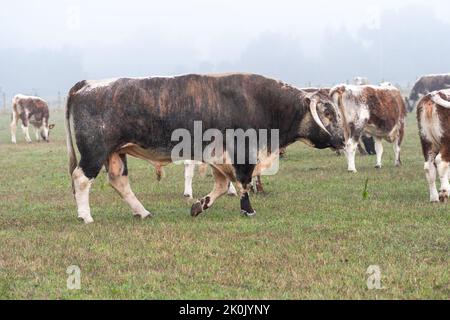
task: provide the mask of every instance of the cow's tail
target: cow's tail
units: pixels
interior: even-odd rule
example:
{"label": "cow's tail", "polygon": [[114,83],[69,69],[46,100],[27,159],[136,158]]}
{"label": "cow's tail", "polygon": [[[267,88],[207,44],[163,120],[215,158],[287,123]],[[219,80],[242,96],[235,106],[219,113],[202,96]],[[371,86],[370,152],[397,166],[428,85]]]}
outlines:
{"label": "cow's tail", "polygon": [[[66,143],[68,155],[69,163],[69,173],[71,177],[76,168],[78,163],[74,146],[73,142],[71,126],[70,120],[71,112],[71,103],[72,97],[85,83],[85,81],[81,81],[74,86],[70,91],[68,95],[65,110],[65,121],[66,139]],[[72,179],[72,191],[75,193],[73,182]]]}

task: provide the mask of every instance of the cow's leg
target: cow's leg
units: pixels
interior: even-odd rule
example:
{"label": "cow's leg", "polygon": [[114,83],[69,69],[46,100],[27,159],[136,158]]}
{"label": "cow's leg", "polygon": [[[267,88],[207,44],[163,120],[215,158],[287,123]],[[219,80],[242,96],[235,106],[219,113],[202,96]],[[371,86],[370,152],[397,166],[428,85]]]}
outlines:
{"label": "cow's leg", "polygon": [[125,155],[121,155],[114,153],[109,157],[108,164],[108,180],[112,187],[118,192],[121,197],[131,208],[133,212],[133,215],[139,217],[143,219],[151,215],[151,213],[145,209],[141,203],[136,197],[131,188],[129,183],[127,163]]}
{"label": "cow's leg", "polygon": [[429,185],[430,198],[430,202],[438,202],[439,200],[439,196],[436,185],[436,167],[434,161],[434,160],[430,159],[429,161],[425,163],[424,168],[426,176],[427,181]]}
{"label": "cow's leg", "polygon": [[250,202],[249,193],[251,189],[251,184],[252,180],[253,172],[255,168],[255,165],[237,165],[235,167],[236,177],[239,183],[240,191],[240,198],[241,214],[242,214],[248,217],[256,216],[256,211],[252,207]]}
{"label": "cow's leg", "polygon": [[395,164],[396,166],[400,166],[402,165],[401,158],[400,153],[401,155],[401,146],[404,136],[404,131],[405,131],[404,127],[404,123],[402,123],[400,127],[398,137],[395,139],[394,144],[395,160]]}
{"label": "cow's leg", "polygon": [[10,125],[11,133],[11,139],[12,143],[16,144],[17,143],[16,140],[17,124],[18,124],[19,117],[16,111],[14,109],[12,116],[12,121]]}
{"label": "cow's leg", "polygon": [[232,182],[230,180],[229,183],[227,194],[230,196],[237,196],[237,192]]}
{"label": "cow's leg", "polygon": [[20,118],[22,123],[21,128],[22,126],[22,130],[25,136],[26,141],[29,143],[31,143],[32,142],[29,134],[29,121],[27,112],[22,112],[24,113],[20,114]]}
{"label": "cow's leg", "polygon": [[252,178],[252,180],[250,190],[255,193],[264,193],[264,190],[262,182],[261,177],[262,176],[258,175]]}
{"label": "cow's leg", "polygon": [[94,221],[91,215],[89,201],[89,194],[92,183],[94,178],[91,179],[86,176],[82,168],[78,167],[74,170],[72,176],[73,186],[74,184],[75,199],[77,204],[78,214],[78,218],[84,221],[86,224],[91,223]]}
{"label": "cow's leg", "polygon": [[34,126],[35,133],[36,141],[40,141],[40,134],[41,128],[35,127]]}
{"label": "cow's leg", "polygon": [[257,176],[256,177],[256,189],[257,193],[263,193],[265,192],[263,187],[262,180],[260,175],[259,175]]}
{"label": "cow's leg", "polygon": [[347,159],[348,165],[348,171],[356,173],[357,172],[355,164],[355,160],[357,147],[359,139],[354,137],[350,138],[345,147],[344,152]]}
{"label": "cow's leg", "polygon": [[228,183],[229,181],[227,177],[217,169],[213,167],[213,174],[215,181],[213,191],[206,196],[194,203],[191,208],[191,216],[195,217],[212,206],[213,204],[218,198],[226,193],[228,189]]}
{"label": "cow's leg", "polygon": [[437,156],[435,161],[437,169],[440,179],[441,185],[439,193],[439,201],[443,202],[447,202],[449,197],[450,190],[449,177],[449,168],[450,156],[446,156],[446,153],[442,153]]}
{"label": "cow's leg", "polygon": [[29,143],[33,142],[32,141],[29,134],[29,128],[27,124],[27,126],[23,125],[22,126],[22,130],[25,136],[26,141]]}
{"label": "cow's leg", "polygon": [[374,137],[375,142],[375,146],[376,156],[377,162],[375,168],[376,168],[380,169],[382,166],[382,159],[383,151],[382,139],[377,137]]}
{"label": "cow's leg", "polygon": [[[429,187],[430,198],[430,202],[439,202],[439,196],[436,185],[436,171],[437,173],[435,162],[436,156],[438,152],[434,148],[432,143],[430,142],[424,137],[421,134],[420,137],[423,155],[425,160],[424,168],[426,177]],[[418,127],[421,127],[420,122]]]}
{"label": "cow's leg", "polygon": [[401,162],[401,155],[400,157],[401,149],[401,144],[399,139],[398,138],[394,141],[393,145],[395,157],[395,166],[400,167],[402,163]]}
{"label": "cow's leg", "polygon": [[185,197],[191,199],[193,198],[193,193],[192,184],[194,175],[195,167],[195,163],[191,161],[185,161],[185,171],[184,173],[185,177],[184,196]]}
{"label": "cow's leg", "polygon": [[106,160],[106,156],[103,156],[102,151],[102,146],[98,145],[90,150],[86,148],[80,149],[81,157],[80,162],[72,174],[72,181],[74,189],[74,194],[78,210],[78,218],[82,220],[87,224],[93,222],[93,219],[91,215],[89,201],[89,194],[92,183],[98,175]]}
{"label": "cow's leg", "polygon": [[203,178],[205,178],[207,174],[208,170],[207,171],[208,167],[208,164],[204,163],[199,163],[198,165],[198,169],[199,175]]}
{"label": "cow's leg", "polygon": [[368,154],[364,147],[364,143],[362,137],[363,136],[361,136],[358,142],[358,146],[357,146],[359,154],[362,156],[367,156]]}

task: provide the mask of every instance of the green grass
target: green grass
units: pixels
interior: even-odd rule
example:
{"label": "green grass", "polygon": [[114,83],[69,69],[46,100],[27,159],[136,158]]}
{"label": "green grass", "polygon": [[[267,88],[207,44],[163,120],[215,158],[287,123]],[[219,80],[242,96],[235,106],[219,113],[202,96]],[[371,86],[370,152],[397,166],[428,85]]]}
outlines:
{"label": "green grass", "polygon": [[[183,199],[183,166],[166,167],[166,176],[159,184],[155,179],[154,170],[145,162],[133,159],[129,161],[131,185],[139,199],[156,217],[143,221],[134,219],[129,209],[106,183],[104,172],[95,182],[90,196],[94,225],[83,225],[77,219],[68,176],[62,112],[53,112],[53,121],[57,124],[50,143],[25,144],[22,133],[18,132],[18,145],[10,145],[9,114],[0,114],[0,265],[0,299],[95,299],[137,298],[142,299],[225,299],[229,298],[282,299],[417,299],[448,299],[450,295],[449,261],[450,231],[449,205],[428,204],[428,191],[414,118],[410,115],[403,151],[403,168],[394,168],[392,147],[385,142],[384,168],[376,171],[374,157],[357,157],[358,174],[347,174],[345,160],[329,150],[317,151],[300,144],[290,147],[277,176],[263,178],[268,195],[250,197],[258,215],[252,219],[240,217],[238,198],[223,197],[208,211],[196,219],[190,217],[190,204]],[[70,291],[66,288],[66,268],[77,264],[82,270],[82,290]],[[371,265],[380,265],[383,290],[368,290],[366,270]],[[197,197],[207,194],[214,184],[211,177],[203,178],[196,176],[193,190]],[[362,197],[368,177],[367,198]]]}

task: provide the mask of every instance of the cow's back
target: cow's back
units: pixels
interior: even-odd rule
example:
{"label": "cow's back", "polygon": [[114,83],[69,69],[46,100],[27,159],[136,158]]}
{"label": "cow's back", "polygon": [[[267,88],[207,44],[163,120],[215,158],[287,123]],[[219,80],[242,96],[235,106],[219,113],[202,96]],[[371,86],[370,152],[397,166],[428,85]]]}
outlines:
{"label": "cow's back", "polygon": [[373,124],[383,130],[390,131],[401,121],[403,121],[407,114],[405,102],[399,90],[394,88],[384,88],[382,87],[376,88],[366,87],[366,102],[369,108],[370,114],[369,124]]}
{"label": "cow's back", "polygon": [[[82,134],[85,129],[95,130],[94,135],[100,134],[110,141],[140,141],[147,147],[160,146],[162,141],[171,141],[172,132],[178,129],[186,129],[193,135],[193,121],[201,121],[203,131],[212,128],[224,131],[229,128],[255,129],[271,127],[275,123],[285,123],[295,117],[295,112],[276,112],[284,108],[293,108],[292,100],[297,99],[300,91],[275,80],[252,74],[229,74],[225,75],[188,75],[176,77],[127,78],[99,81],[82,81],[71,89],[68,99],[69,109],[71,108],[77,134]],[[280,114],[289,115],[290,119],[281,119]],[[280,90],[287,93],[280,95]],[[90,134],[85,133],[87,139]]]}
{"label": "cow's back", "polygon": [[40,122],[44,119],[48,120],[49,116],[49,108],[47,102],[41,98],[33,96],[28,96],[20,94],[13,97],[13,105],[14,111],[20,114],[25,113],[34,118],[36,122]]}

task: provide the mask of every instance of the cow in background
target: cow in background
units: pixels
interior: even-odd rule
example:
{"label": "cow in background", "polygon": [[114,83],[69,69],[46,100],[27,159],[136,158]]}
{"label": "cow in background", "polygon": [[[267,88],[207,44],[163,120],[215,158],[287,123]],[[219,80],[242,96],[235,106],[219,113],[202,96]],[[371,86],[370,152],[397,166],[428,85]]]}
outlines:
{"label": "cow in background", "polygon": [[426,75],[419,78],[414,85],[412,89],[409,97],[410,107],[412,111],[418,101],[424,96],[431,92],[442,90],[450,88],[450,74],[437,74],[433,75]]}
{"label": "cow in background", "polygon": [[347,158],[349,172],[356,172],[355,157],[358,142],[362,134],[367,134],[375,138],[375,149],[377,157],[376,168],[381,168],[382,164],[382,156],[383,152],[382,139],[394,144],[395,160],[395,165],[400,167],[401,163],[400,156],[401,145],[404,135],[404,125],[406,114],[406,109],[404,100],[399,90],[394,87],[366,86],[339,85],[331,89],[330,95],[337,106],[338,105],[343,115],[346,132],[346,141],[345,154]]}
{"label": "cow in background", "polygon": [[366,77],[362,77],[358,76],[360,77],[355,77],[353,80],[353,84],[356,85],[369,85],[370,83],[368,78]]}
{"label": "cow in background", "polygon": [[[422,97],[417,106],[417,118],[422,149],[425,160],[424,168],[429,186],[430,198],[430,202],[444,202],[448,201],[450,193],[449,175],[450,155],[450,89],[433,92]],[[439,176],[441,181],[441,187],[438,194],[436,183],[436,172]]]}
{"label": "cow in background", "polygon": [[22,128],[25,138],[28,143],[32,142],[29,133],[29,127],[30,123],[34,127],[36,139],[38,142],[41,138],[45,141],[49,142],[49,138],[50,130],[54,128],[55,124],[49,124],[49,111],[48,104],[42,99],[38,97],[22,95],[23,94],[17,94],[12,100],[12,109],[11,136],[12,143],[16,144],[16,134],[18,121],[21,120]]}
{"label": "cow in background", "polygon": [[[375,155],[375,146],[373,137],[370,136],[364,133],[365,134],[362,134],[359,141],[358,142],[358,150],[360,154],[364,156],[367,155]],[[330,92],[331,88],[316,88],[310,87],[312,88],[302,88],[302,90],[308,93],[310,93],[319,92],[323,94],[330,95]],[[342,150],[335,150],[338,156],[342,155]]]}

